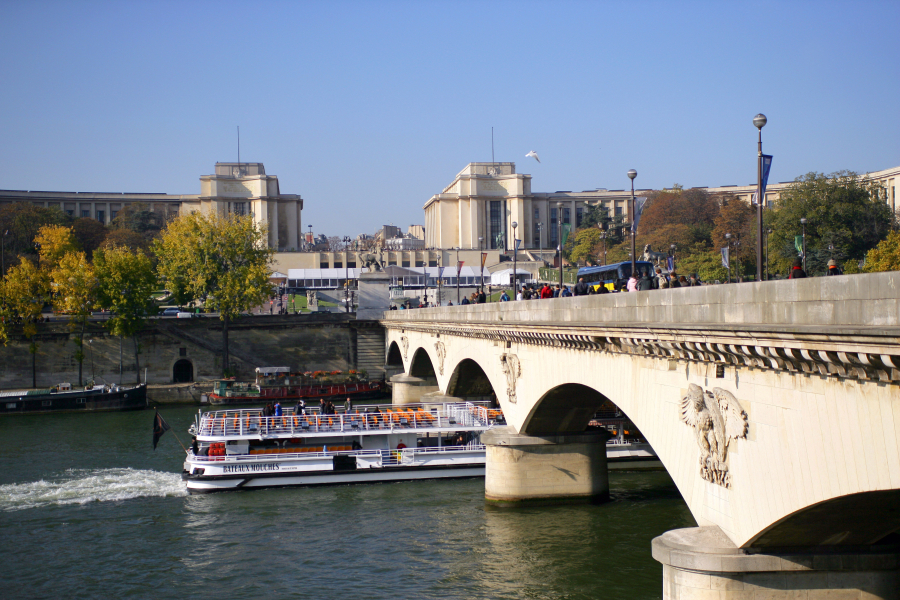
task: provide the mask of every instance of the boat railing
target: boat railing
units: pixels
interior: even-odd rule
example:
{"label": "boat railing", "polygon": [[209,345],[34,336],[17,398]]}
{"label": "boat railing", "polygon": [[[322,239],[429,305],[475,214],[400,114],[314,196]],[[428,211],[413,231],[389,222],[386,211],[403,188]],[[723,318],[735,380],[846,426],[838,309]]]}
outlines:
{"label": "boat railing", "polygon": [[465,403],[447,405],[444,411],[427,411],[420,408],[415,410],[396,407],[377,413],[366,413],[314,414],[308,415],[288,413],[282,416],[264,417],[260,411],[217,411],[204,414],[200,422],[199,435],[208,436],[274,435],[314,433],[352,433],[368,431],[386,431],[463,427],[490,428],[502,414],[499,410],[489,409]]}
{"label": "boat railing", "polygon": [[262,459],[266,460],[273,459],[280,460],[301,458],[306,459],[327,459],[339,455],[365,457],[380,459],[381,465],[389,465],[410,464],[415,462],[417,456],[444,454],[450,455],[463,452],[482,451],[486,448],[484,444],[470,443],[466,445],[394,449],[362,449],[354,450],[287,453],[283,452],[268,454],[238,454],[219,456],[196,456],[189,450],[189,457],[192,461],[201,463],[232,462],[256,462]]}

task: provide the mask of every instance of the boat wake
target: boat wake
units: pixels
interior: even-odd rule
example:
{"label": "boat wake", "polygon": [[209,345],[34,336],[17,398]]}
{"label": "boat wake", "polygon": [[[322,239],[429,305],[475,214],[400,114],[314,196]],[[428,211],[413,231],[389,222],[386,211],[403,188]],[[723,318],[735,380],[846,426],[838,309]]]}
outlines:
{"label": "boat wake", "polygon": [[12,511],[54,505],[83,504],[91,502],[118,501],[142,497],[185,496],[187,492],[179,474],[127,468],[118,469],[72,470],[66,472],[67,478],[59,481],[47,481],[43,480],[27,483],[0,485],[0,511]]}

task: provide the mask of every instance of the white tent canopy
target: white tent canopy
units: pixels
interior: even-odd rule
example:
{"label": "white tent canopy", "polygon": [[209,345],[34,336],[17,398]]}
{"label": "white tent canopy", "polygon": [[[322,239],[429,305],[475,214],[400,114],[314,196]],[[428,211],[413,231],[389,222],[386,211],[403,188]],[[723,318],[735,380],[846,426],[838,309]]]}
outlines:
{"label": "white tent canopy", "polygon": [[513,275],[513,269],[505,269],[491,274],[491,285],[511,285],[512,280],[515,279],[521,282],[527,282],[532,280],[534,276],[530,271],[519,269],[515,269],[515,278]]}

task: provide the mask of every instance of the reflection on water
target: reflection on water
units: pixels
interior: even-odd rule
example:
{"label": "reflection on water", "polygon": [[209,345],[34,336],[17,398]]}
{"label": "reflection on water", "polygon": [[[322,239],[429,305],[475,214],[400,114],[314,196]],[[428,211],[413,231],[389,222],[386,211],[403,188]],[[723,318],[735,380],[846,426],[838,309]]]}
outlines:
{"label": "reflection on water", "polygon": [[[8,467],[0,475],[0,560],[18,567],[4,572],[4,580],[19,597],[74,595],[85,597],[243,596],[333,598],[660,598],[661,566],[650,557],[650,539],[669,529],[694,525],[687,508],[666,473],[610,473],[611,502],[599,505],[528,508],[498,508],[484,505],[483,480],[441,481],[256,491],[186,497],[178,475],[184,454],[173,437],[165,435],[156,454],[150,448],[151,412],[102,415],[72,415],[0,420],[0,432],[6,439],[0,457]],[[176,433],[186,430],[194,411],[188,408],[163,411]],[[50,452],[44,443],[48,435],[68,452]]]}

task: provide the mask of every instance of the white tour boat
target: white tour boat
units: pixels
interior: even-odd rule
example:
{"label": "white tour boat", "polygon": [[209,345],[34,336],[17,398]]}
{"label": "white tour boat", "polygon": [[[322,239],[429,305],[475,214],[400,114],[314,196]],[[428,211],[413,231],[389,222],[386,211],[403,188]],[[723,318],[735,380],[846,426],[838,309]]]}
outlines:
{"label": "white tour boat", "polygon": [[476,403],[458,403],[361,406],[336,414],[302,414],[286,408],[281,416],[263,416],[263,409],[218,410],[199,414],[189,431],[195,438],[185,460],[183,478],[190,494],[251,488],[394,481],[421,479],[483,477],[485,473],[485,446],[480,443],[481,433],[504,422],[502,412]]}

